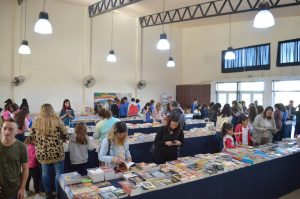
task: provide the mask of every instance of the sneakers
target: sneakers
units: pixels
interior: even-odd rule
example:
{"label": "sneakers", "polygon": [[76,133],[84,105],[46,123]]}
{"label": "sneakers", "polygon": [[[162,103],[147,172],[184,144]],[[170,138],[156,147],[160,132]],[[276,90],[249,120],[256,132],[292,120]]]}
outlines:
{"label": "sneakers", "polygon": [[43,197],[43,196],[39,194],[35,194],[35,195],[34,199],[45,199],[45,197]]}
{"label": "sneakers", "polygon": [[26,198],[27,198],[34,195],[34,192],[30,191],[25,191],[24,196]]}

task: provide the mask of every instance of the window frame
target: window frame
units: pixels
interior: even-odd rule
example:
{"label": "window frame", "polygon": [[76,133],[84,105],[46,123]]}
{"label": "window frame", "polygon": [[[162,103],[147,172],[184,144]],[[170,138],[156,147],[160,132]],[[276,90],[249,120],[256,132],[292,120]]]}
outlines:
{"label": "window frame", "polygon": [[227,50],[222,50],[221,55],[221,72],[224,73],[242,72],[247,71],[267,70],[270,70],[271,62],[271,43],[263,43],[265,44],[261,44],[249,46],[239,48],[235,48],[234,51],[237,50],[245,49],[249,48],[260,47],[266,45],[270,46],[269,47],[269,55],[268,53],[269,64],[265,65],[248,66],[232,68],[225,68],[225,54]]}
{"label": "window frame", "polygon": [[281,44],[286,43],[295,42],[293,41],[298,41],[300,44],[300,38],[298,38],[294,39],[286,40],[282,41],[278,41],[277,52],[277,58],[276,63],[277,67],[281,67],[294,66],[298,66],[300,65],[300,61],[298,62],[282,63],[280,63],[281,49]]}

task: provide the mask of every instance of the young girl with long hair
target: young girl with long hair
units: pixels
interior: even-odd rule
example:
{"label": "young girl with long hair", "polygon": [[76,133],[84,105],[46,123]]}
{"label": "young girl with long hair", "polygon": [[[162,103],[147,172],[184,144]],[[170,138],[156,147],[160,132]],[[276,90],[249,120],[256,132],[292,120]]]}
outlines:
{"label": "young girl with long hair", "polygon": [[60,119],[62,119],[62,122],[63,120],[65,126],[70,126],[71,122],[71,120],[75,118],[74,110],[71,107],[70,101],[67,99],[66,99],[63,101],[63,105],[59,115]]}

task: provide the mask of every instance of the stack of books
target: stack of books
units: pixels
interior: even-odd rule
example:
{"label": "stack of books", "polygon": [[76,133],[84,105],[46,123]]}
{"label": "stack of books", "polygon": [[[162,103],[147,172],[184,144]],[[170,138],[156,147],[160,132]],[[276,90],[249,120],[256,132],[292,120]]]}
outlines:
{"label": "stack of books", "polygon": [[87,169],[87,173],[88,177],[90,177],[92,179],[93,183],[104,181],[104,172],[103,170],[99,168],[94,168],[96,169]]}
{"label": "stack of books", "polygon": [[67,173],[60,175],[59,182],[61,186],[62,187],[64,188],[66,186],[72,184],[80,183],[82,181],[83,177],[77,172],[70,172],[72,173]]}

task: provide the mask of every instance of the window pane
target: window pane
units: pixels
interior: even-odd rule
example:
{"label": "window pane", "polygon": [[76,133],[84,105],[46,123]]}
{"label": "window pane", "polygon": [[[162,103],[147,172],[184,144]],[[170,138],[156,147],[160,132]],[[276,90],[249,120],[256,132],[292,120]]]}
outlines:
{"label": "window pane", "polygon": [[241,95],[241,99],[243,102],[244,100],[247,107],[251,102],[251,94],[247,93],[242,93]]}
{"label": "window pane", "polygon": [[263,94],[257,93],[259,94],[254,94],[253,97],[254,102],[256,100],[257,100],[259,105],[263,105]]}
{"label": "window pane", "polygon": [[288,105],[289,101],[292,100],[294,101],[294,106],[298,106],[300,103],[300,92],[273,92],[275,93],[274,97],[274,101],[275,105],[277,103],[283,103],[284,105]]}
{"label": "window pane", "polygon": [[293,40],[281,41],[278,43],[278,47],[279,53],[277,59],[277,65],[279,66],[283,66],[298,65],[300,62],[300,39],[297,39]]}
{"label": "window pane", "polygon": [[237,89],[237,83],[217,83],[216,87],[217,91],[236,91]]}
{"label": "window pane", "polygon": [[300,91],[300,80],[297,80],[293,81],[274,81],[273,84],[273,91]]}
{"label": "window pane", "polygon": [[228,103],[230,104],[233,102],[231,101],[237,100],[237,94],[235,93],[229,93],[228,99]]}
{"label": "window pane", "polygon": [[243,91],[264,91],[264,82],[241,82],[240,85],[240,90]]}
{"label": "window pane", "polygon": [[217,102],[221,104],[223,106],[225,103],[226,105],[227,95],[226,93],[220,93],[218,94],[218,98]]}

